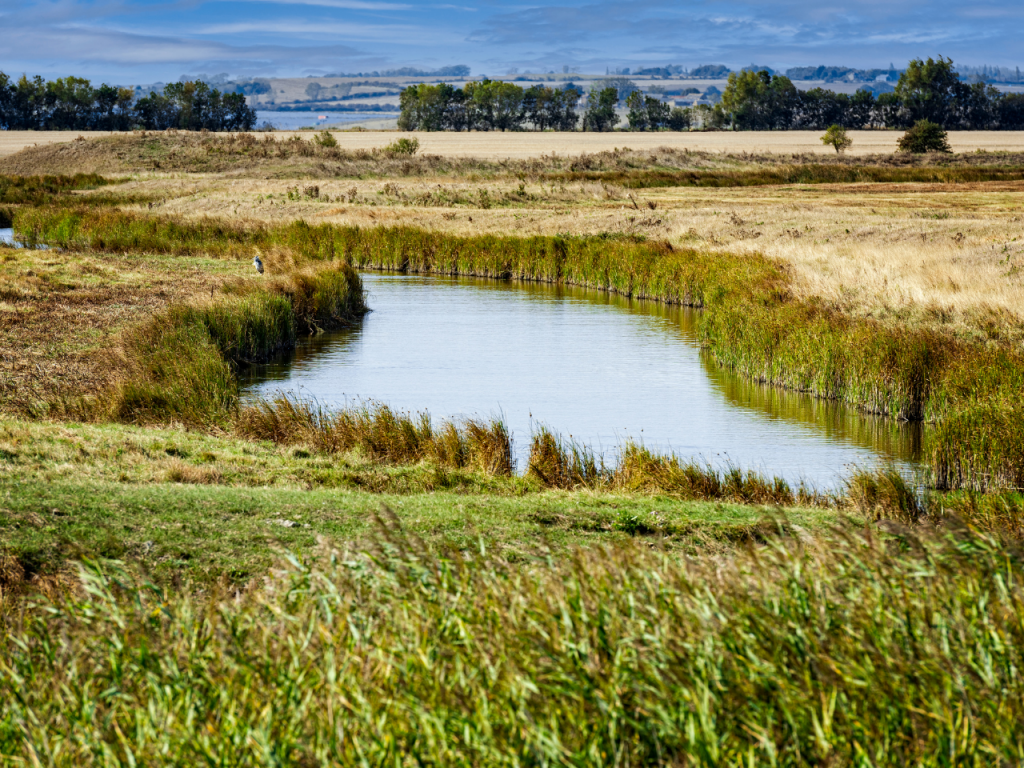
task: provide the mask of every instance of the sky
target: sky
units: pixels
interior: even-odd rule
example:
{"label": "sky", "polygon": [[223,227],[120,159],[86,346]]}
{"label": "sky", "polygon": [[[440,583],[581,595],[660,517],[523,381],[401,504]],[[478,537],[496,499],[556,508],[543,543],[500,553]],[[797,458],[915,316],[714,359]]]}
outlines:
{"label": "sky", "polygon": [[39,74],[49,78],[73,74],[111,83],[130,84],[177,80],[182,74],[282,77],[379,70],[410,66],[429,69],[458,63],[470,66],[474,75],[504,76],[512,71],[563,71],[563,66],[600,74],[610,68],[717,63],[737,68],[754,63],[779,69],[822,64],[868,68],[904,65],[909,58],[945,55],[965,65],[1024,66],[1024,4],[1018,0],[938,1],[868,0],[839,4],[810,0],[668,0],[524,2],[406,2],[386,0],[0,0],[0,70],[12,75]]}

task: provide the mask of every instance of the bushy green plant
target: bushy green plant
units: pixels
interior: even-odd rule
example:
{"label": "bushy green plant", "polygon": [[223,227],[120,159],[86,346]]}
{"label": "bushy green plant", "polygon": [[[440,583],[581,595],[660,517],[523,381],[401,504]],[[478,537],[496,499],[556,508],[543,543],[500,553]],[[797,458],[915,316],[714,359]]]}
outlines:
{"label": "bushy green plant", "polygon": [[833,147],[837,154],[841,153],[852,146],[852,141],[847,134],[846,129],[840,125],[832,124],[826,131],[824,135],[819,138],[823,144]]}
{"label": "bushy green plant", "polygon": [[917,121],[898,141],[898,148],[900,152],[916,153],[939,152],[948,153],[952,151],[947,139],[947,132],[939,125],[926,119]]}
{"label": "bushy green plant", "polygon": [[318,133],[313,137],[313,141],[319,146],[325,148],[333,148],[338,147],[338,142],[332,133],[325,129]]}
{"label": "bushy green plant", "polygon": [[420,144],[417,138],[412,138],[402,137],[384,147],[384,152],[394,155],[414,156],[419,149]]}

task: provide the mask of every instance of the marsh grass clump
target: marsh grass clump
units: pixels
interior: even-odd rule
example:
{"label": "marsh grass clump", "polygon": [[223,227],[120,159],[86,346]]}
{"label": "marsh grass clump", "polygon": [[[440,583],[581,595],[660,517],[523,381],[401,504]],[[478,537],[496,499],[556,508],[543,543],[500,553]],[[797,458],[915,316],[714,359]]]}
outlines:
{"label": "marsh grass clump", "polygon": [[731,466],[721,470],[692,461],[683,460],[673,455],[658,455],[641,445],[630,442],[624,446],[612,479],[613,486],[633,492],[667,494],[685,499],[700,500],[726,500],[749,504],[788,506],[796,504],[811,506],[828,505],[832,500],[802,487],[795,493],[782,477],[768,478],[758,473]]}
{"label": "marsh grass clump", "polygon": [[395,411],[385,404],[370,402],[356,407],[332,410],[312,401],[280,396],[273,400],[261,400],[241,410],[236,421],[236,429],[242,436],[289,445],[303,444],[325,453],[341,453],[358,450],[371,460],[394,464],[406,464],[429,460],[443,467],[474,469],[493,476],[512,476],[515,470],[512,436],[501,418],[489,421],[471,420],[462,423],[444,422],[436,426],[426,413],[415,415]]}
{"label": "marsh grass clump", "polygon": [[315,558],[287,557],[259,589],[240,592],[213,589],[164,591],[106,562],[83,564],[76,596],[4,616],[0,644],[0,756],[16,765],[44,753],[52,766],[167,765],[266,763],[268,754],[280,765],[390,764],[399,753],[431,765],[751,765],[863,764],[932,766],[1013,764],[1023,749],[1024,690],[1018,670],[1024,665],[1024,565],[1019,552],[977,535],[920,538],[913,547],[894,546],[869,535],[830,535],[814,546],[794,543],[716,558],[685,559],[641,545],[595,548],[517,566],[493,552],[426,546],[393,524],[383,526],[370,555],[324,551]]}
{"label": "marsh grass clump", "polygon": [[937,487],[943,489],[967,488],[980,491],[997,488],[1024,490],[1024,411],[1018,399],[1021,390],[1003,392],[1003,397],[991,396],[969,400],[940,421],[930,442],[931,462]]}
{"label": "marsh grass clump", "polygon": [[608,475],[603,463],[591,448],[572,439],[565,440],[542,425],[534,435],[531,442],[527,475],[537,480],[545,487],[570,490],[578,488],[596,488],[606,483]]}
{"label": "marsh grass clump", "polygon": [[868,517],[875,520],[887,519],[910,524],[918,522],[927,511],[928,503],[921,496],[914,484],[902,473],[893,466],[874,470],[857,470],[847,480],[847,499],[854,509]]}
{"label": "marsh grass clump", "polygon": [[928,517],[935,522],[951,525],[955,528],[966,526],[1011,540],[1024,540],[1024,493],[1019,492],[985,493],[970,491],[959,491],[942,494],[934,494],[929,498]]}

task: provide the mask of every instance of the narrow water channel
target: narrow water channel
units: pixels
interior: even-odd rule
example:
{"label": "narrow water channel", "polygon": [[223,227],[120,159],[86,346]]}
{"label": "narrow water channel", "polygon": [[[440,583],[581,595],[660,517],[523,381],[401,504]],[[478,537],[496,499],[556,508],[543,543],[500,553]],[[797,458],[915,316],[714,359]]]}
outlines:
{"label": "narrow water channel", "polygon": [[841,405],[750,383],[718,367],[694,342],[694,311],[580,289],[479,279],[363,274],[372,313],[354,328],[305,340],[287,358],[248,370],[242,386],[246,399],[289,392],[337,407],[374,399],[403,411],[427,411],[436,419],[503,415],[515,435],[520,469],[525,467],[530,434],[539,423],[593,447],[611,463],[624,439],[638,440],[654,450],[705,460],[719,466],[730,463],[823,488],[835,487],[851,467],[894,463],[910,471],[920,459],[921,427],[863,415]]}

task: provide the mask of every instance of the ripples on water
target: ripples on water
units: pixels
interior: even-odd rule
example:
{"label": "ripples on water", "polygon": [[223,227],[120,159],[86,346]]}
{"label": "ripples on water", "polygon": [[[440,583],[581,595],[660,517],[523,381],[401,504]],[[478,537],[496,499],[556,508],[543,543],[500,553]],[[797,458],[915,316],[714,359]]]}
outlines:
{"label": "ripples on water", "polygon": [[373,398],[400,410],[427,411],[437,419],[503,414],[516,438],[520,468],[524,467],[532,428],[540,423],[594,447],[611,462],[624,439],[640,440],[651,449],[778,474],[793,482],[804,480],[820,488],[835,486],[849,466],[895,462],[909,470],[920,455],[921,428],[867,416],[839,404],[752,384],[717,367],[696,345],[693,334],[694,311],[577,289],[474,279],[363,274],[373,312],[352,329],[309,339],[284,360],[250,370],[243,389],[247,398],[290,391],[335,407]]}

